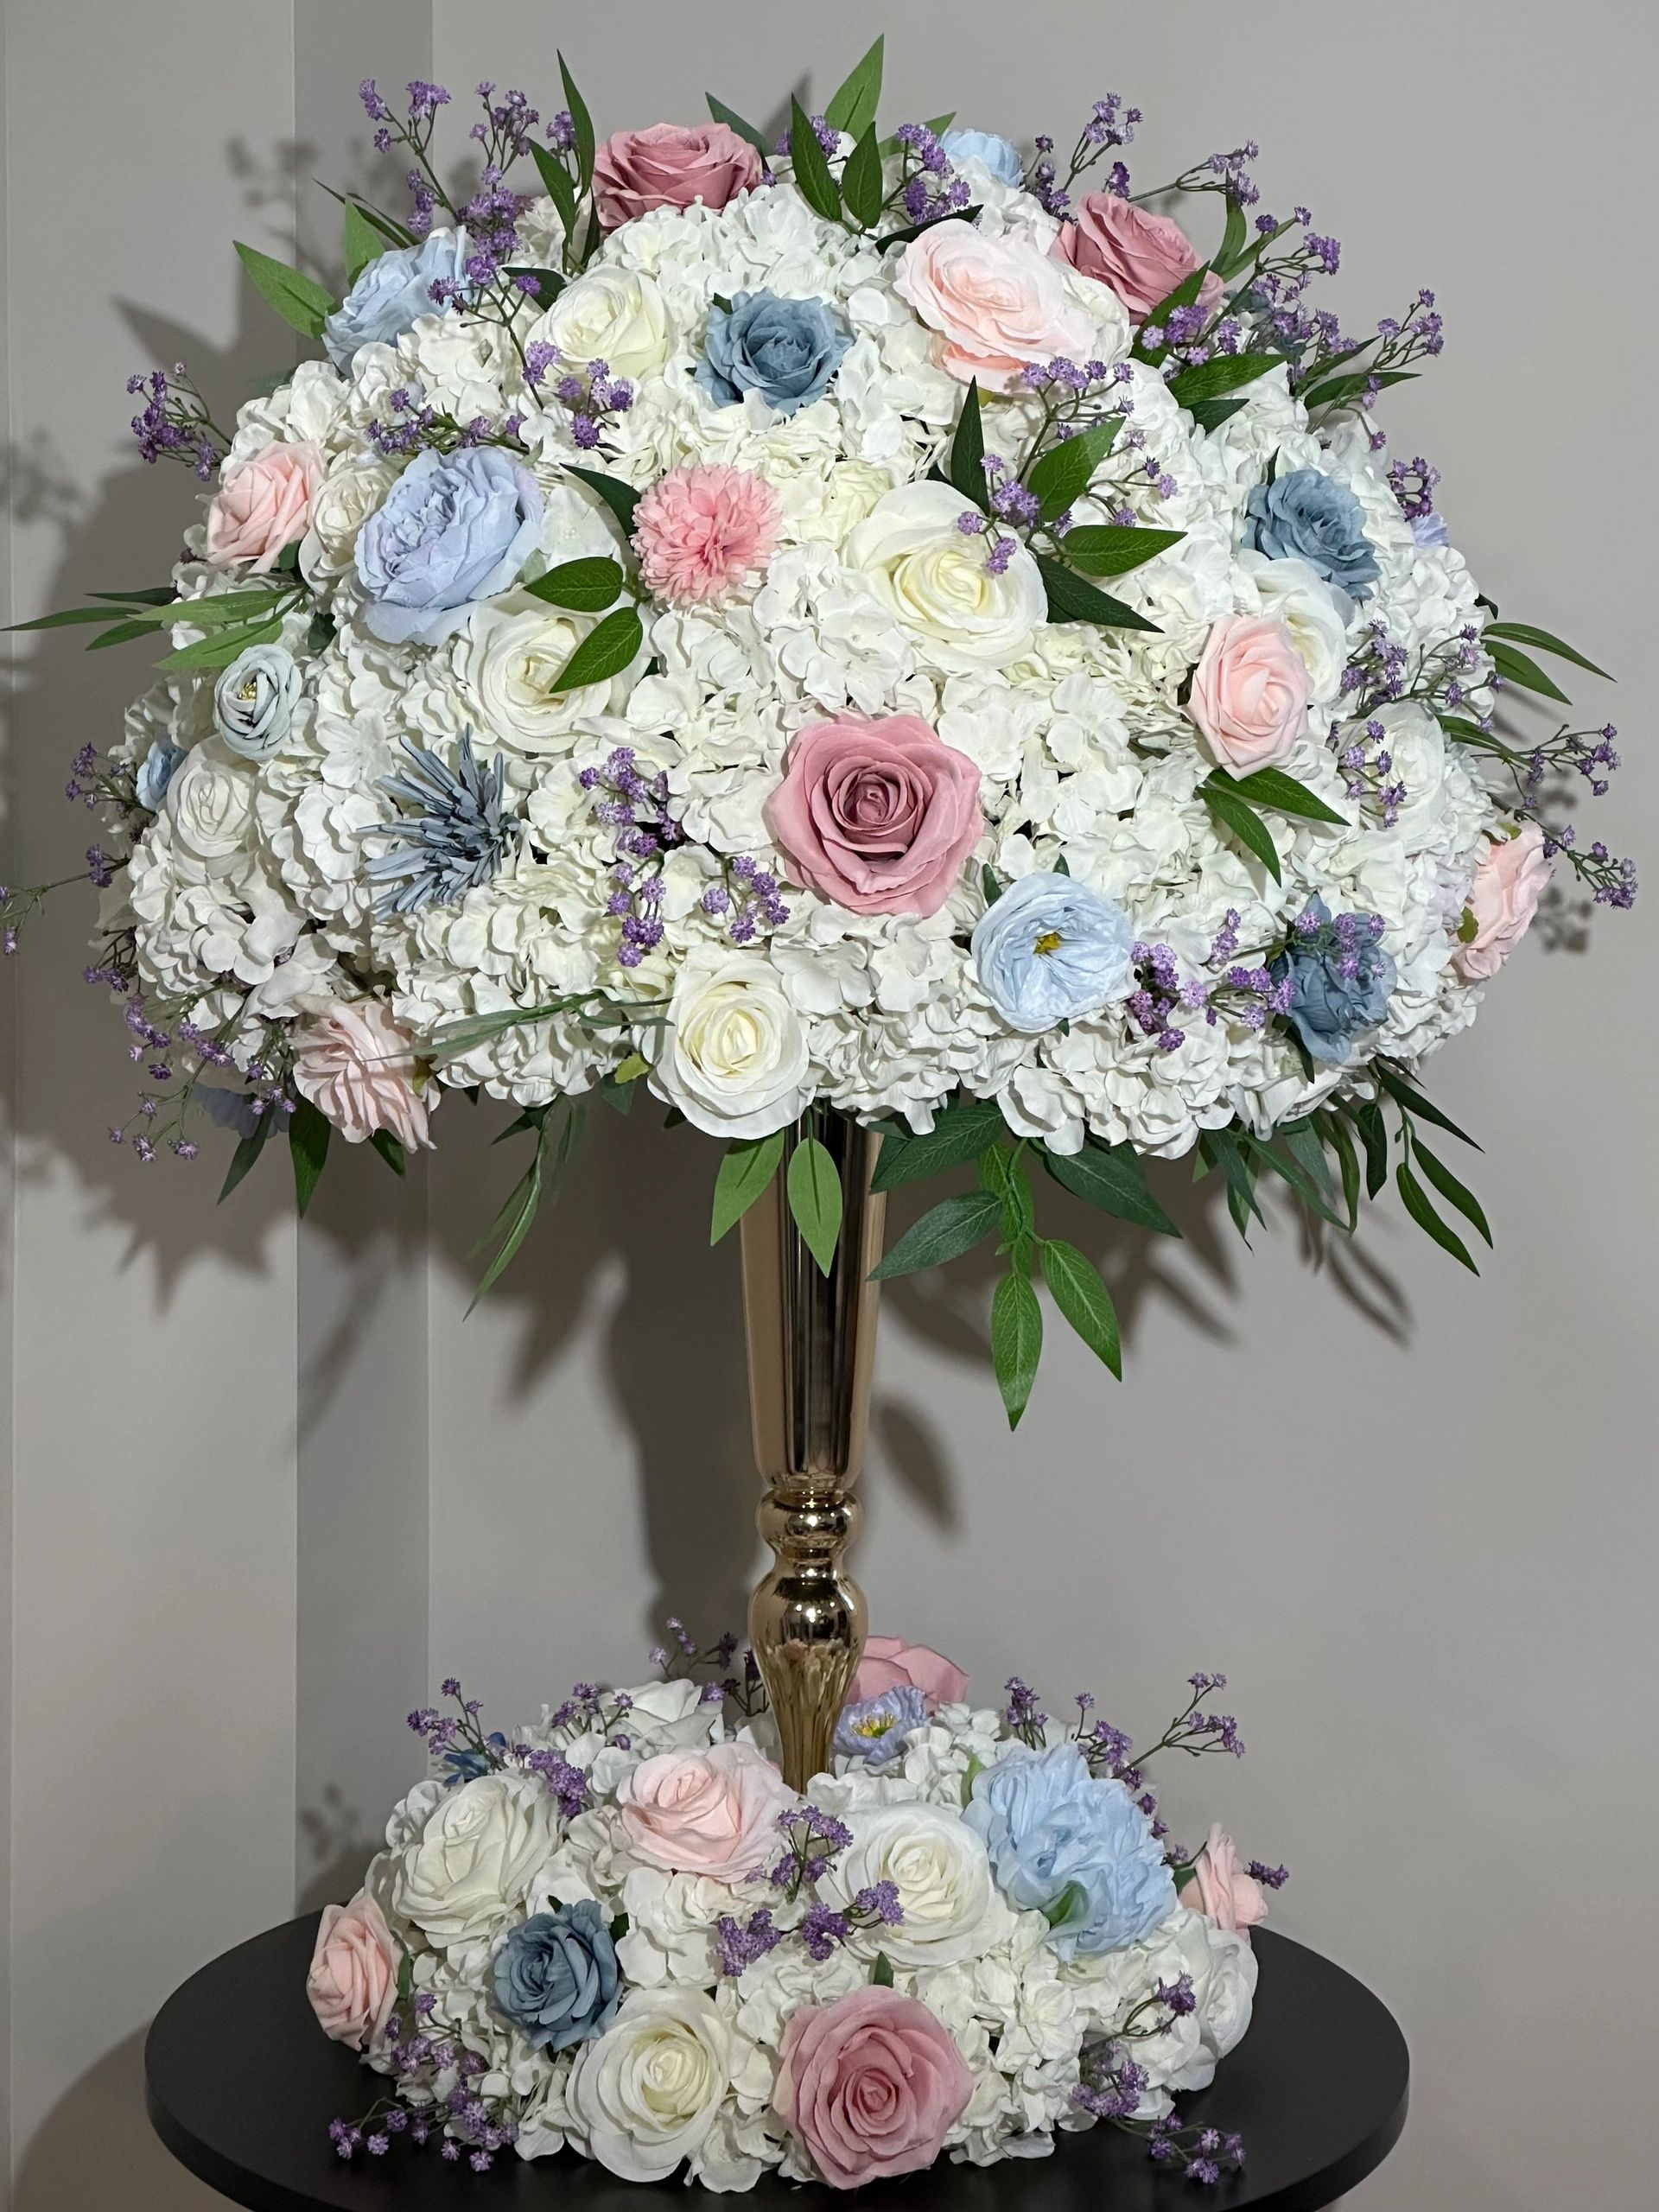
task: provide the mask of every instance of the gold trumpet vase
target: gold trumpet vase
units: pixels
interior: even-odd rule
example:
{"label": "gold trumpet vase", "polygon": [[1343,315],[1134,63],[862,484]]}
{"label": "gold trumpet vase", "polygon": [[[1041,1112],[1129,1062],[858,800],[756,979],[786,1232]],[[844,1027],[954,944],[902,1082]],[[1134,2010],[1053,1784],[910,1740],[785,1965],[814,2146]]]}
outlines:
{"label": "gold trumpet vase", "polygon": [[[866,1602],[843,1563],[861,1516],[854,1491],[865,1450],[879,1290],[868,1277],[881,1255],[886,1198],[869,1188],[880,1139],[831,1109],[814,1107],[786,1133],[784,1156],[768,1188],[741,1221],[743,1289],[753,1446],[765,1490],[756,1522],[775,1560],[750,1600],[749,1636],[780,1734],[784,1777],[798,1790],[828,1766],[832,1737],[861,1652],[867,1628]],[[830,1269],[824,1274],[793,1222],[785,1192],[795,1149],[810,1137],[824,1146],[841,1178],[842,1226]]]}

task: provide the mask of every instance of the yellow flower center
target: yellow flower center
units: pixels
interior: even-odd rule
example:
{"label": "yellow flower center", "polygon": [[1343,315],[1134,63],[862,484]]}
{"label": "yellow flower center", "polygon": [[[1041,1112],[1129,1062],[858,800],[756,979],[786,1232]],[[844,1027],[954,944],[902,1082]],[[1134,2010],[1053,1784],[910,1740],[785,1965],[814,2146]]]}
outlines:
{"label": "yellow flower center", "polygon": [[852,1732],[859,1737],[876,1740],[890,1732],[894,1724],[894,1717],[890,1714],[874,1714],[862,1717],[852,1723]]}
{"label": "yellow flower center", "polygon": [[1060,932],[1050,930],[1039,935],[1033,944],[1033,952],[1046,957],[1059,950],[1064,941]]}

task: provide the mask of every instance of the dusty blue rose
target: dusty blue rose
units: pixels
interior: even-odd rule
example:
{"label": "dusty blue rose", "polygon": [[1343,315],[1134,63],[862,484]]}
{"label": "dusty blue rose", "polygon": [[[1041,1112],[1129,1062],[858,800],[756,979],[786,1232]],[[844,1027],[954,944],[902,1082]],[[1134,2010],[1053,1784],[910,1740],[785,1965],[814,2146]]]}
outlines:
{"label": "dusty blue rose", "polygon": [[359,347],[372,342],[392,343],[411,327],[418,317],[442,313],[444,305],[432,296],[434,282],[466,291],[467,232],[463,230],[434,232],[416,245],[388,250],[366,265],[340,305],[325,319],[322,335],[326,349],[337,368],[346,372]]}
{"label": "dusty blue rose", "polygon": [[538,544],[543,511],[542,495],[527,469],[499,448],[475,448],[442,457],[429,448],[420,453],[359,534],[355,554],[357,573],[367,599],[364,618],[372,633],[387,641],[435,644],[459,629],[472,605],[507,590]]}
{"label": "dusty blue rose", "polygon": [[1019,186],[1023,181],[1023,166],[1020,155],[1011,143],[996,134],[968,129],[946,130],[941,142],[945,156],[954,165],[975,158],[995,180],[1007,186]]}
{"label": "dusty blue rose", "polygon": [[174,772],[185,756],[182,749],[163,736],[156,740],[135,774],[135,792],[138,804],[154,813],[160,810]]}
{"label": "dusty blue rose", "polygon": [[218,733],[230,750],[255,763],[268,760],[280,749],[289,733],[294,709],[303,691],[303,676],[290,652],[276,643],[249,646],[218,677],[213,690],[213,713]]}
{"label": "dusty blue rose", "polygon": [[984,1839],[997,1885],[1017,1910],[1042,1911],[1050,1921],[1049,1942],[1062,1958],[1095,1955],[1126,1947],[1147,1936],[1175,1910],[1175,1883],[1147,1820],[1122,1782],[1091,1775],[1076,1745],[1067,1743],[1046,1751],[1015,1750],[976,1776],[962,1818]]}
{"label": "dusty blue rose", "polygon": [[1287,1018],[1312,1058],[1326,1065],[1339,1065],[1350,1058],[1357,1039],[1382,1023],[1396,980],[1396,963],[1372,933],[1373,916],[1346,914],[1332,918],[1323,900],[1313,898],[1294,929],[1287,950],[1274,962],[1271,973],[1278,982],[1289,977],[1291,990]]}
{"label": "dusty blue rose", "polygon": [[1249,497],[1243,540],[1273,559],[1300,558],[1357,601],[1365,599],[1381,573],[1375,552],[1365,535],[1363,511],[1352,490],[1320,470],[1304,467],[1254,488]]}
{"label": "dusty blue rose", "polygon": [[597,2035],[612,2021],[620,2000],[620,1972],[608,1926],[598,1903],[586,1899],[531,1917],[512,1930],[495,1959],[493,1977],[494,2006],[534,2048],[558,2052]]}
{"label": "dusty blue rose", "polygon": [[849,1703],[842,1710],[833,1739],[833,1749],[842,1755],[859,1758],[873,1768],[883,1766],[903,1753],[910,1732],[924,1725],[927,1717],[926,1696],[922,1688],[909,1684],[895,1687],[868,1700]]}
{"label": "dusty blue rose", "polygon": [[735,294],[729,309],[711,308],[705,340],[705,358],[695,371],[696,382],[720,405],[735,404],[752,389],[778,411],[789,416],[823,395],[853,341],[829,304],[821,299],[788,299],[764,291]]}
{"label": "dusty blue rose", "polygon": [[1060,1020],[1093,1014],[1124,993],[1131,974],[1134,928],[1118,904],[1065,874],[1039,873],[1016,879],[988,910],[973,931],[970,948],[981,982],[1004,1021],[1024,1033],[1035,1034],[1054,1028]]}

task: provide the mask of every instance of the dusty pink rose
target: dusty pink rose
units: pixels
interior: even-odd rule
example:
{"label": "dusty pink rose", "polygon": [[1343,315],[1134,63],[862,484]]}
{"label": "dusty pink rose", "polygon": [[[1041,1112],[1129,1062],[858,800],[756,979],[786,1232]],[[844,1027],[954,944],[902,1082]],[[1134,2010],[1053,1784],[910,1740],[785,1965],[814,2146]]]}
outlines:
{"label": "dusty pink rose", "polygon": [[1459,943],[1453,956],[1453,966],[1466,981],[1484,980],[1496,974],[1529,926],[1552,870],[1545,855],[1543,832],[1536,823],[1528,823],[1515,837],[1490,842],[1478,866],[1468,902],[1477,929],[1471,940]]}
{"label": "dusty pink rose", "polygon": [[947,220],[931,226],[905,248],[893,285],[937,336],[936,351],[943,366],[964,383],[976,380],[982,389],[1004,393],[1014,388],[1027,364],[1045,363],[1060,355],[1080,360],[1096,351],[1095,324],[1070,295],[1057,265],[1024,238],[985,237],[970,223]]}
{"label": "dusty pink rose", "polygon": [[306,1986],[308,1998],[326,2035],[359,2051],[380,2032],[397,1996],[397,1951],[379,1906],[362,1891],[347,1905],[328,1904],[322,1912]]}
{"label": "dusty pink rose", "polygon": [[274,443],[226,470],[206,513],[206,556],[219,567],[246,563],[253,572],[270,572],[285,546],[304,537],[309,524],[311,504],[324,478],[324,456],[315,443]]}
{"label": "dusty pink rose", "polygon": [[1262,1884],[1244,1870],[1232,1840],[1218,1825],[1211,1826],[1207,1842],[1194,1862],[1193,1880],[1180,1885],[1180,1902],[1229,1932],[1244,1933],[1268,1916],[1267,1894]]}
{"label": "dusty pink rose", "polygon": [[640,130],[615,132],[596,149],[593,191],[603,228],[609,231],[638,216],[659,207],[684,208],[700,201],[712,209],[723,208],[734,195],[758,185],[764,170],[757,150],[721,123],[688,126],[658,124]]}
{"label": "dusty pink rose", "polygon": [[351,1143],[363,1142],[381,1129],[395,1136],[408,1152],[428,1144],[428,1110],[414,1084],[413,1039],[379,1000],[369,999],[336,1005],[296,1025],[292,1074],[296,1087]]}
{"label": "dusty pink rose", "polygon": [[776,545],[780,518],[779,504],[770,486],[759,474],[723,464],[691,465],[673,468],[653,484],[639,500],[634,517],[634,535],[643,579],[655,594],[673,603],[708,602],[760,575]]}
{"label": "dusty pink rose", "polygon": [[765,804],[767,824],[800,879],[836,904],[855,912],[932,914],[944,904],[982,832],[978,768],[914,714],[868,719],[853,715],[801,729],[791,745],[785,779]]}
{"label": "dusty pink rose", "polygon": [[972,2075],[950,2032],[925,2003],[874,1983],[854,1990],[830,2005],[798,2008],[785,2025],[773,2104],[832,2187],[849,2189],[881,2177],[920,2170],[931,2164],[972,2095]]}
{"label": "dusty pink rose", "polygon": [[626,1846],[635,1858],[661,1869],[729,1881],[741,1879],[771,1861],[777,1816],[799,1802],[776,1768],[750,1745],[725,1742],[704,1752],[665,1752],[643,1761],[619,1784],[615,1800]]}
{"label": "dusty pink rose", "polygon": [[[1087,194],[1077,206],[1076,222],[1063,224],[1051,251],[1080,273],[1107,284],[1122,301],[1132,321],[1140,321],[1200,265],[1191,243],[1173,219],[1148,212],[1111,193]],[[1210,271],[1198,289],[1197,304],[1207,313],[1220,302],[1224,289],[1221,280]]]}
{"label": "dusty pink rose", "polygon": [[968,1677],[957,1666],[927,1647],[912,1644],[898,1637],[872,1636],[867,1639],[849,1695],[849,1702],[861,1702],[895,1688],[914,1687],[923,1691],[930,1713],[942,1704],[961,1703],[968,1697]]}
{"label": "dusty pink rose", "polygon": [[1284,763],[1305,729],[1312,686],[1308,668],[1285,623],[1277,618],[1235,615],[1214,625],[1194,671],[1187,711],[1224,766],[1246,772]]}

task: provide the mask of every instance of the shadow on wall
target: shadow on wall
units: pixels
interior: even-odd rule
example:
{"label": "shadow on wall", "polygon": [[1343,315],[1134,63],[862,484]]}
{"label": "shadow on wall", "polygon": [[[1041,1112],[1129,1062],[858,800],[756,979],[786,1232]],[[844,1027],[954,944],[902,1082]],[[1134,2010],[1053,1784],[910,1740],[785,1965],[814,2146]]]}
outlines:
{"label": "shadow on wall", "polygon": [[107,2212],[118,2204],[121,2212],[211,2212],[226,2200],[190,2176],[168,2153],[151,2129],[144,2109],[142,2031],[127,2037],[85,2073],[54,2104],[32,2134],[14,2181],[13,2212]]}

